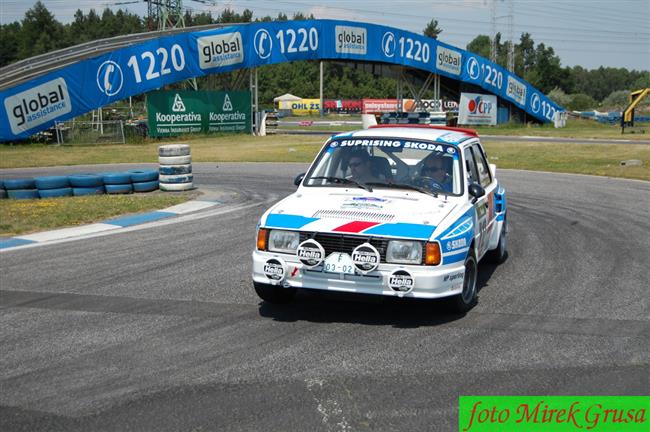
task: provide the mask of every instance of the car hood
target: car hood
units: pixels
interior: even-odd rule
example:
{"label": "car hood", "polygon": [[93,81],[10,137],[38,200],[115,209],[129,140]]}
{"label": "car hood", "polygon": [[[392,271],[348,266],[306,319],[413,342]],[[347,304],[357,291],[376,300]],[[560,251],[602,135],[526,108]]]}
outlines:
{"label": "car hood", "polygon": [[263,226],[270,228],[296,229],[303,231],[342,233],[400,238],[429,239],[436,228],[457,205],[454,197],[447,198],[443,196],[435,197],[414,191],[375,189],[371,192],[353,189],[318,187],[303,188],[278,203],[269,210],[262,221]]}

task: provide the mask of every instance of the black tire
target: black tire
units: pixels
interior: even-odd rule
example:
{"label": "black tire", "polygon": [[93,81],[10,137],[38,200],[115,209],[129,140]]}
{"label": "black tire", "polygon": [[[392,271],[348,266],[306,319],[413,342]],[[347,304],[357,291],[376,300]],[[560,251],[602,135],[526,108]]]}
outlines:
{"label": "black tire", "polygon": [[265,301],[274,304],[283,304],[290,303],[296,295],[296,288],[284,288],[284,287],[254,282],[254,288],[258,296]]}
{"label": "black tire", "polygon": [[500,264],[504,262],[508,257],[507,244],[507,218],[502,225],[501,232],[499,236],[499,240],[497,248],[493,250],[488,251],[485,256],[487,261],[494,264]]}
{"label": "black tire", "polygon": [[463,280],[463,291],[458,295],[451,297],[451,307],[455,313],[465,313],[474,307],[477,303],[478,291],[477,283],[478,279],[478,264],[472,246],[470,246],[470,251],[467,256],[465,262],[465,274]]}

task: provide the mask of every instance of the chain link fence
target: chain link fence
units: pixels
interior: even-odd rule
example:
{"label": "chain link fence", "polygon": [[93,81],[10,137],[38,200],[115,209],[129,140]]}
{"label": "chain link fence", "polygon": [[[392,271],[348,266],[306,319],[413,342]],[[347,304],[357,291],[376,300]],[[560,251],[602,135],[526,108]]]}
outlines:
{"label": "chain link fence", "polygon": [[78,145],[101,144],[125,144],[124,122],[121,120],[97,121],[83,121],[69,120],[71,121],[56,122],[55,126],[56,140],[59,145]]}

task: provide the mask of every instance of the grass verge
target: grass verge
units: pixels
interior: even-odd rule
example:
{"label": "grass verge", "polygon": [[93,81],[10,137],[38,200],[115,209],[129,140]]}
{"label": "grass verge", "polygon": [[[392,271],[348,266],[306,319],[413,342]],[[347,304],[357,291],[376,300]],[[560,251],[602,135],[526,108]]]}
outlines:
{"label": "grass verge", "polygon": [[[484,144],[494,163],[503,168],[575,173],[650,180],[650,145],[620,144],[580,144],[521,142],[504,142],[486,141]],[[193,161],[198,162],[311,162],[319,150],[326,138],[322,136],[290,136],[284,135],[261,137],[241,136],[196,136],[179,138],[173,142],[185,142],[191,144]],[[123,145],[80,147],[46,147],[38,145],[0,146],[0,168],[109,163],[137,163],[157,161],[157,146],[160,142],[137,145]],[[637,158],[643,162],[643,167],[623,167],[620,161]]]}
{"label": "grass verge", "polygon": [[96,222],[121,215],[159,209],[182,203],[197,196],[197,192],[187,192],[171,193],[154,192],[145,194],[121,195],[101,195],[77,197],[67,197],[47,199],[23,200],[4,199],[0,201],[0,235],[5,236],[17,235]]}
{"label": "grass verge", "polygon": [[[491,163],[495,163],[499,168],[583,174],[645,180],[650,180],[650,145],[620,144],[595,144],[591,145],[581,144],[518,142],[501,142],[487,141],[483,143]],[[630,159],[642,160],[643,166],[621,166],[619,162]]]}

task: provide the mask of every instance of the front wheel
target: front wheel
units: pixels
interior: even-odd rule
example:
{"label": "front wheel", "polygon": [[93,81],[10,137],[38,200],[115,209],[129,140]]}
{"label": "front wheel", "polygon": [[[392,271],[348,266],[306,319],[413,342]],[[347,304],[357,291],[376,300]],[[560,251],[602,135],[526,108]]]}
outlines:
{"label": "front wheel", "polygon": [[465,261],[465,272],[463,282],[462,292],[459,294],[451,298],[451,306],[454,311],[460,313],[465,313],[475,306],[477,302],[477,287],[478,265],[473,250],[470,250]]}
{"label": "front wheel", "polygon": [[296,288],[284,288],[284,287],[254,282],[254,288],[258,296],[264,301],[275,304],[285,304],[291,302],[295,296],[296,292]]}

